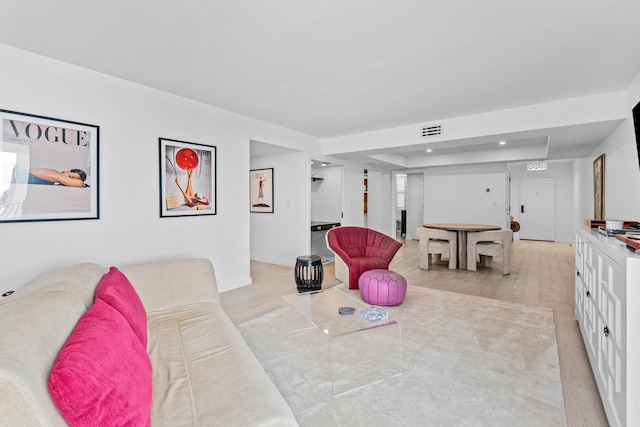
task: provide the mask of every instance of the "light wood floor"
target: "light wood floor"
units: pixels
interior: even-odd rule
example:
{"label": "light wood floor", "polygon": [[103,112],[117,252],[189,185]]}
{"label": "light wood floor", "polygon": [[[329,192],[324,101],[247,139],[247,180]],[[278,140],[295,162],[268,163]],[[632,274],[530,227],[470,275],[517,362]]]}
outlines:
{"label": "light wood floor", "polygon": [[[598,427],[607,425],[606,418],[589,363],[577,323],[574,318],[574,247],[565,243],[526,241],[515,241],[513,245],[511,275],[502,276],[502,259],[496,258],[492,269],[479,267],[475,272],[448,269],[444,261],[428,270],[418,268],[418,241],[401,240],[404,244],[390,265],[390,269],[403,275],[411,285],[501,300],[521,304],[551,308],[554,312],[567,421],[568,427]],[[221,293],[222,304],[226,312],[236,325],[281,307],[281,295],[297,292],[292,268],[252,261],[251,265],[252,285]],[[340,283],[335,278],[333,263],[325,263],[324,268],[325,275],[323,289]]]}

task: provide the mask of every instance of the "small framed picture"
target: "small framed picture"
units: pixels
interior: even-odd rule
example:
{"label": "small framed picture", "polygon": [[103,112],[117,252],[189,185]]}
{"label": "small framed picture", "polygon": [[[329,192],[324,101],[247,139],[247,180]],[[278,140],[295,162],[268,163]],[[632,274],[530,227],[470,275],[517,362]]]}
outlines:
{"label": "small framed picture", "polygon": [[0,222],[42,221],[99,219],[99,127],[84,123],[0,109],[0,123],[2,127],[0,138]]}
{"label": "small framed picture", "polygon": [[594,160],[593,165],[594,191],[594,219],[604,219],[604,188],[605,154],[603,154]]}
{"label": "small framed picture", "polygon": [[274,213],[274,168],[266,168],[264,169],[256,169],[250,171],[250,212],[263,213]]}
{"label": "small framed picture", "polygon": [[212,215],[217,214],[216,195],[216,147],[205,145],[163,138],[159,138],[160,182],[160,217]]}

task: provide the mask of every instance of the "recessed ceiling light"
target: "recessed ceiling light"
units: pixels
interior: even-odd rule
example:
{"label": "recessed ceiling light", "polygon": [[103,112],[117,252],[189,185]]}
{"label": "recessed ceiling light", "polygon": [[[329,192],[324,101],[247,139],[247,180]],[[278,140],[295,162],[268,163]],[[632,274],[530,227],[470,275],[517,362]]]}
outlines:
{"label": "recessed ceiling light", "polygon": [[427,149],[426,151],[427,153],[431,153],[432,151],[432,149]]}
{"label": "recessed ceiling light", "polygon": [[499,145],[506,145],[506,141],[501,141],[500,140]]}

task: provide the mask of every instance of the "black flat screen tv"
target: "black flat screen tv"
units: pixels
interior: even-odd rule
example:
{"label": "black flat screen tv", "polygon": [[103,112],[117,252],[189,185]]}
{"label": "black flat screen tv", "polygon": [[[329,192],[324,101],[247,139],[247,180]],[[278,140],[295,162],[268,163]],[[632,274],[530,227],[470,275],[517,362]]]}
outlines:
{"label": "black flat screen tv", "polygon": [[640,166],[640,102],[633,108],[632,112],[634,124],[636,143],[638,154],[639,168]]}

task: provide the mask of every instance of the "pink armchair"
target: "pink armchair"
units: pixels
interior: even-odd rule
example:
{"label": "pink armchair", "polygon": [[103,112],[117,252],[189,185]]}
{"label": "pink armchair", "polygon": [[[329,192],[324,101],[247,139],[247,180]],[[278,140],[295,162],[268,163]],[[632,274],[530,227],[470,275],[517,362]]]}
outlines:
{"label": "pink armchair", "polygon": [[331,229],[326,234],[327,247],[335,254],[335,273],[337,279],[347,285],[349,289],[358,289],[358,280],[363,272],[375,269],[387,269],[390,263],[402,244],[389,236],[371,229],[352,226],[344,226]]}

